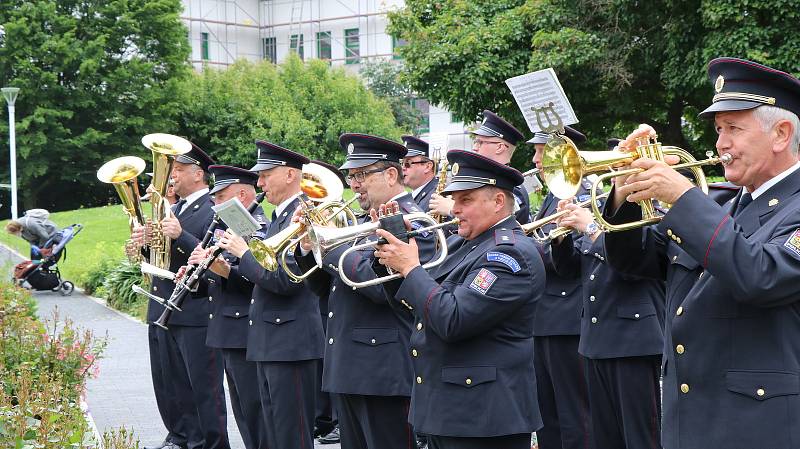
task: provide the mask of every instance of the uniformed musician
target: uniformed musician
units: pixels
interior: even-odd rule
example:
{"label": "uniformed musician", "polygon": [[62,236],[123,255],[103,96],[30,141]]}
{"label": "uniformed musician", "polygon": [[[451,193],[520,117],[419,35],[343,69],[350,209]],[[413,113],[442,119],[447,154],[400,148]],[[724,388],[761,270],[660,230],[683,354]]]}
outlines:
{"label": "uniformed musician", "polygon": [[[552,261],[556,272],[567,277],[580,275],[582,305],[578,351],[585,360],[591,427],[591,448],[660,448],[660,364],[663,345],[664,285],[662,281],[622,274],[607,264],[604,248],[604,234],[595,223],[593,215],[587,207],[581,207],[568,200],[561,200],[558,206],[559,211],[566,210],[571,211],[556,224],[574,229],[573,233],[555,240],[551,246]],[[584,238],[573,239],[577,232]]]}
{"label": "uniformed musician", "polygon": [[[534,337],[536,377],[543,427],[537,433],[537,439],[540,449],[585,449],[590,439],[590,429],[588,393],[585,376],[585,361],[579,355],[579,349],[582,298],[580,273],[559,273],[554,269],[549,245],[538,245],[545,261],[546,274],[545,291],[536,305],[534,320]],[[535,165],[541,172],[545,146],[551,136],[545,133],[536,133],[529,142],[536,148],[532,159]],[[559,200],[549,191],[533,220],[537,220],[555,214]],[[586,135],[567,125],[564,133],[577,145],[586,141]],[[577,199],[583,201],[589,198],[592,182],[584,177],[579,188]],[[558,225],[554,223],[545,225],[541,230],[546,234]],[[579,236],[575,236],[578,242],[584,240]]]}
{"label": "uniformed musician", "polygon": [[[510,164],[513,153],[519,141],[524,138],[523,134],[508,122],[491,111],[484,109],[483,114],[484,118],[480,126],[471,132],[473,139],[473,150],[478,153],[490,159],[505,165]],[[513,192],[516,204],[514,209],[515,217],[520,224],[525,224],[531,221],[530,201],[529,194],[522,184],[521,184],[514,187]],[[447,216],[452,216],[451,210],[453,206],[453,200],[436,194],[431,196],[430,207],[431,211]]]}
{"label": "uniformed musician", "polygon": [[[260,397],[256,362],[246,360],[249,309],[254,285],[240,274],[238,269],[239,259],[226,251],[213,262],[201,281],[201,288],[206,290],[210,307],[206,345],[220,350],[224,364],[232,410],[246,449],[269,447]],[[214,177],[214,185],[209,193],[217,206],[237,197],[246,208],[256,200],[255,186],[258,180],[257,174],[241,168],[222,165],[211,165],[208,172]],[[189,258],[189,264],[200,264],[211,254],[212,248],[203,249],[198,245]],[[253,237],[264,239],[268,223],[260,206],[251,214],[263,226]],[[214,242],[218,242],[225,228],[222,222],[215,233]]]}
{"label": "uniformed musician", "polygon": [[[153,324],[165,310],[163,306],[151,300],[148,305],[149,340],[151,369],[157,404],[168,433],[164,441],[154,448],[202,447],[229,448],[226,423],[227,419],[223,385],[223,365],[219,350],[205,346],[209,309],[207,298],[199,294],[194,294],[184,304],[182,311],[174,313],[168,323],[169,330],[165,330]],[[213,218],[212,201],[208,193],[208,168],[214,161],[194,143],[191,151],[176,157],[171,174],[175,192],[181,199],[172,208],[172,216],[162,220],[161,225],[164,234],[172,239],[169,270],[176,273],[180,267],[187,264],[188,257],[203,237]],[[169,298],[175,286],[172,280],[153,278],[152,293],[165,299]],[[144,229],[137,226],[131,237],[141,245],[143,239]]]}
{"label": "uniformed musician", "polygon": [[[353,253],[338,267],[339,258],[348,245],[341,245],[324,255],[322,268],[305,281],[316,290],[328,289],[330,293],[323,379],[323,389],[337,395],[342,449],[406,449],[414,446],[414,433],[407,420],[413,374],[409,352],[412,318],[410,312],[390,299],[382,285],[353,289],[341,280],[338,270],[344,270],[348,277],[359,282],[376,278],[374,251],[368,250]],[[422,212],[403,187],[400,161],[408,151],[403,145],[383,138],[362,134],[342,134],[339,145],[347,152],[347,159],[340,169],[349,171],[346,178],[352,190],[361,195],[358,201],[363,211],[377,210],[380,205],[392,201],[397,202],[402,213]],[[422,258],[427,261],[433,254],[433,239],[421,237]],[[303,271],[315,264],[311,253],[297,259]],[[366,214],[360,221],[370,220]],[[311,250],[305,243],[303,251]]]}
{"label": "uniformed musician", "polygon": [[[683,176],[665,164],[649,159],[638,159],[632,165],[646,171],[618,180],[605,214],[615,223],[627,222],[640,213],[636,201],[654,199],[673,205],[658,226],[606,235],[606,250],[612,265],[626,272],[667,280],[665,351],[663,366],[663,445],[666,449],[733,448],[794,448],[800,443],[800,282],[800,164],[797,159],[800,136],[800,80],[788,74],[750,61],[720,57],[709,64],[708,73],[715,92],[712,103],[700,116],[713,120],[718,135],[716,150],[733,158],[724,167],[726,179],[743,188],[732,204],[717,204]],[[645,126],[620,145],[633,149],[635,138],[653,131]]]}
{"label": "uniformed musician", "polygon": [[[323,332],[317,297],[305,284],[292,282],[281,265],[276,271],[268,271],[261,266],[242,238],[234,235],[228,230],[222,237],[219,245],[240,259],[238,269],[241,276],[255,284],[250,304],[248,324],[247,359],[257,362],[261,401],[266,423],[276,439],[269,447],[280,449],[300,449],[313,447],[313,431],[317,382],[316,369],[323,352]],[[266,194],[267,201],[275,206],[265,237],[271,237],[291,224],[291,216],[300,203],[302,166],[310,161],[304,156],[269,142],[257,141],[257,163],[249,170],[258,174],[258,185]]]}
{"label": "uniformed musician", "polygon": [[405,146],[408,150],[402,161],[403,171],[403,181],[406,187],[412,188],[412,198],[423,211],[428,211],[431,196],[435,191],[439,181],[437,174],[437,163],[430,158],[428,142],[413,136],[406,135],[402,136]]}
{"label": "uniformed musician", "polygon": [[415,383],[409,419],[416,429],[428,435],[431,449],[463,449],[482,448],[529,449],[531,434],[541,426],[534,375],[532,330],[534,306],[544,288],[544,270],[542,260],[532,241],[525,237],[513,214],[515,201],[511,191],[524,180],[517,170],[470,151],[453,150],[448,153],[453,175],[452,181],[443,192],[452,194],[455,201],[453,212],[460,221],[457,235],[448,240],[449,256],[443,264],[426,271],[420,266],[415,240],[406,244],[381,229],[377,234],[388,239],[390,244],[379,246],[375,253],[381,262],[405,277],[395,295],[396,301],[406,303],[413,308],[416,326],[410,341]]}

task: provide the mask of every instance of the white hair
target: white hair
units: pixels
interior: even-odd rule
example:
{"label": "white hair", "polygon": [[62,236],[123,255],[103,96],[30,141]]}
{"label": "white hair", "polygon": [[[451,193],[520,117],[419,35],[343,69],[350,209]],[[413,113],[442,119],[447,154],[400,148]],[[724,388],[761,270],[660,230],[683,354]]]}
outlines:
{"label": "white hair", "polygon": [[764,105],[754,109],[754,116],[760,123],[764,132],[770,131],[775,124],[783,120],[788,120],[792,125],[793,133],[790,137],[790,149],[796,157],[800,146],[800,118],[794,113],[785,109],[779,108],[774,106]]}

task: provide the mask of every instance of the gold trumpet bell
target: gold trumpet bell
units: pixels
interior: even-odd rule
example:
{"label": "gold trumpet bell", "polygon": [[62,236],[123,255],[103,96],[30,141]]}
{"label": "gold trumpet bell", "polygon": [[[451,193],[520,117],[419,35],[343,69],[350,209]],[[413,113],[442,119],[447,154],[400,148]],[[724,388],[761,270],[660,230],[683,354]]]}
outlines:
{"label": "gold trumpet bell", "polygon": [[344,187],[341,182],[338,176],[327,168],[318,164],[312,163],[302,165],[302,170],[301,189],[312,202],[319,203],[333,200],[337,201],[341,199],[344,191]]}
{"label": "gold trumpet bell", "polygon": [[144,224],[144,217],[141,208],[137,179],[138,175],[144,171],[146,164],[144,160],[135,156],[123,156],[107,162],[97,170],[97,177],[101,182],[113,184],[118,194],[121,199],[126,213],[129,217],[131,221],[131,226]]}

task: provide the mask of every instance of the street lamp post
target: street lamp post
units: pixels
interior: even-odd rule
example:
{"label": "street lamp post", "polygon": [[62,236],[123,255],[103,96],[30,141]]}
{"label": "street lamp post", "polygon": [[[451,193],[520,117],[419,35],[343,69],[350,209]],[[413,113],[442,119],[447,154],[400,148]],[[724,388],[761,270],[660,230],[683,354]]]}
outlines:
{"label": "street lamp post", "polygon": [[9,115],[9,128],[10,138],[9,142],[10,148],[10,162],[11,184],[11,205],[12,219],[16,220],[18,216],[17,187],[16,172],[16,152],[15,129],[15,102],[20,89],[13,87],[5,87],[0,90],[7,102]]}

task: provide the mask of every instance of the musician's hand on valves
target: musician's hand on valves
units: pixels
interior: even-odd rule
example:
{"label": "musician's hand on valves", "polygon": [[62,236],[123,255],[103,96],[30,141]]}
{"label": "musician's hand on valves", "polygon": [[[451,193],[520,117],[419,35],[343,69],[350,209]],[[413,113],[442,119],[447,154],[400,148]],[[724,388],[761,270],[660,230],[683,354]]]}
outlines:
{"label": "musician's hand on valves", "polygon": [[694,187],[690,180],[677,171],[671,168],[666,163],[650,159],[643,158],[635,161],[630,168],[641,168],[645,171],[631,175],[626,179],[624,184],[617,184],[618,194],[626,197],[627,201],[634,202],[653,199],[666,203],[673,204],[687,191]]}
{"label": "musician's hand on valves", "polygon": [[176,239],[180,236],[182,232],[182,228],[178,219],[172,215],[161,220],[161,227],[163,234],[172,239]]}
{"label": "musician's hand on valves", "polygon": [[377,246],[374,254],[378,259],[379,263],[392,269],[404,277],[411,271],[420,264],[417,245],[414,238],[409,239],[409,243],[405,243],[387,231],[379,229],[376,231],[378,238],[385,238],[389,243]]}
{"label": "musician's hand on valves", "polygon": [[139,248],[144,247],[145,239],[145,227],[141,225],[137,225],[132,228],[131,234],[131,241]]}
{"label": "musician's hand on valves", "polygon": [[228,228],[223,235],[218,244],[219,247],[224,249],[239,259],[248,251],[249,247],[242,237],[238,236],[229,229]]}
{"label": "musician's hand on valves", "polygon": [[589,210],[576,204],[569,200],[560,200],[558,206],[559,211],[565,210],[570,211],[558,220],[558,225],[568,227],[582,233],[585,233],[589,224],[594,221],[593,216]]}
{"label": "musician's hand on valves", "polygon": [[448,197],[442,196],[433,192],[429,204],[429,212],[437,214],[444,216],[450,216],[453,214],[451,212],[454,205],[454,200]]}

